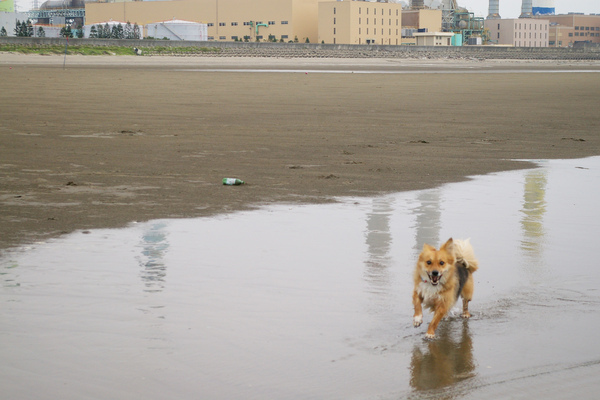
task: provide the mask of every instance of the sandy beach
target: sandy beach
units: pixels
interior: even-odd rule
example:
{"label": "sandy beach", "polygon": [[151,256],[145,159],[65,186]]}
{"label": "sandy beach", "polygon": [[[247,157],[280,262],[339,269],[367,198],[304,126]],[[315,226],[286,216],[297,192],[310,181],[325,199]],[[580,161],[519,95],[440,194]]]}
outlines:
{"label": "sandy beach", "polygon": [[[524,62],[370,59],[366,60],[170,57],[91,57],[0,54],[1,87],[0,150],[0,381],[4,396],[16,399],[264,399],[531,399],[596,398],[600,357],[596,348],[600,299],[588,250],[598,248],[599,157],[600,151],[600,63],[581,62]],[[438,244],[450,237],[471,237],[479,261],[470,321],[452,315],[439,326],[435,340],[424,340],[426,326],[412,327],[412,268],[423,243]],[[225,176],[245,180],[242,186],[222,186]]]}
{"label": "sandy beach", "polygon": [[[5,249],[74,230],[124,226],[132,221],[212,215],[274,202],[330,202],[334,196],[358,196],[434,187],[445,182],[460,181],[471,175],[525,167],[514,159],[573,158],[600,154],[600,116],[597,112],[600,62],[513,62],[499,61],[300,59],[171,57],[52,56],[0,54],[2,116],[0,124],[0,248]],[[247,182],[242,187],[223,187],[221,179],[234,176]]]}

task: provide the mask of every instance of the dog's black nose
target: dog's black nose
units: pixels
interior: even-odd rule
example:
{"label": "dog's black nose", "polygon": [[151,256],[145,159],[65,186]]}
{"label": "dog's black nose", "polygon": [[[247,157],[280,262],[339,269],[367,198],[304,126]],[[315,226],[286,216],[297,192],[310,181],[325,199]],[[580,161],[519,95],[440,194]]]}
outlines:
{"label": "dog's black nose", "polygon": [[438,277],[439,273],[437,270],[433,270],[435,271],[432,271],[432,276],[436,277],[437,275]]}

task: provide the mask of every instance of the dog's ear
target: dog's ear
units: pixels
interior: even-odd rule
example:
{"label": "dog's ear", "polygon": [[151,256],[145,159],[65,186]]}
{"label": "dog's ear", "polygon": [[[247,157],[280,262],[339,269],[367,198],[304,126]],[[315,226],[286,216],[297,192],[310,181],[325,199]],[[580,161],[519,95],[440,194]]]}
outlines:
{"label": "dog's ear", "polygon": [[424,244],[423,249],[423,251],[436,251],[436,249],[432,246],[428,244]]}
{"label": "dog's ear", "polygon": [[454,250],[454,243],[452,238],[451,238],[440,248],[445,250],[448,252],[452,253]]}

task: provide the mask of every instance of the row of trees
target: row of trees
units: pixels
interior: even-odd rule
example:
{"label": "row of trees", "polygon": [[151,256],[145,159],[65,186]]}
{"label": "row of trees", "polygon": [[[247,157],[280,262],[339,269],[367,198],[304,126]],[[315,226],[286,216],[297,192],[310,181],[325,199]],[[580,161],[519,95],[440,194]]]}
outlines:
{"label": "row of trees", "polygon": [[15,36],[22,37],[32,37],[34,34],[34,29],[31,20],[23,21],[22,22],[18,20],[16,22],[16,26],[14,30]]}
{"label": "row of trees", "polygon": [[[137,23],[133,25],[129,22],[124,26],[121,24],[110,26],[108,24],[102,25],[93,25],[90,29],[90,38],[134,39],[141,39],[141,30]],[[15,36],[22,37],[33,37],[34,35],[34,27],[30,20],[22,21],[17,20],[15,29],[14,30]],[[84,34],[83,28],[80,24],[75,27],[67,26],[60,29],[60,36],[72,38],[74,37],[83,38]],[[40,25],[35,33],[36,37],[45,37],[45,31]],[[7,36],[7,30],[3,26],[0,30],[0,36]]]}
{"label": "row of trees", "polygon": [[120,22],[118,25],[109,26],[108,24],[102,25],[101,24],[96,27],[96,25],[91,25],[89,38],[101,38],[124,39],[140,39],[141,35],[140,27],[136,23],[133,25],[128,21],[124,27]]}

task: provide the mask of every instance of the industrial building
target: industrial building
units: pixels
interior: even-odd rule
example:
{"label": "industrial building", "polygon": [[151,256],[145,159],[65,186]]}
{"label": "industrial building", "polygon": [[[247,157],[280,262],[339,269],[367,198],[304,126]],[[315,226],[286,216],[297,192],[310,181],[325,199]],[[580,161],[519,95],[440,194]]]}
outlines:
{"label": "industrial building", "polygon": [[395,3],[369,2],[359,1],[344,0],[340,1],[325,1],[319,3],[318,12],[318,43],[369,44],[400,45],[402,37],[402,5]]}
{"label": "industrial building", "polygon": [[532,47],[566,47],[573,46],[576,42],[600,43],[600,15],[586,15],[578,13],[572,13],[560,15],[555,15],[555,0],[522,0],[520,19],[501,19],[499,12],[499,6],[500,0],[489,0],[489,12],[485,25],[490,33],[490,42],[495,44]]}
{"label": "industrial building", "polygon": [[549,21],[545,19],[521,18],[516,19],[487,19],[484,26],[489,30],[490,42],[502,45],[511,45],[517,47],[549,47]]}
{"label": "industrial building", "polygon": [[207,24],[207,40],[232,41],[238,40],[253,41],[289,41],[316,42],[318,38],[318,0],[254,0],[250,1],[240,0],[177,0],[175,1],[140,1],[113,3],[86,3],[86,24],[90,25],[112,19],[145,25],[156,22],[177,19]]}
{"label": "industrial building", "polygon": [[587,15],[575,13],[570,14],[552,15],[546,15],[534,16],[535,19],[542,18],[550,21],[549,34],[549,47],[569,47],[579,42],[594,43],[600,43],[600,15]]}

